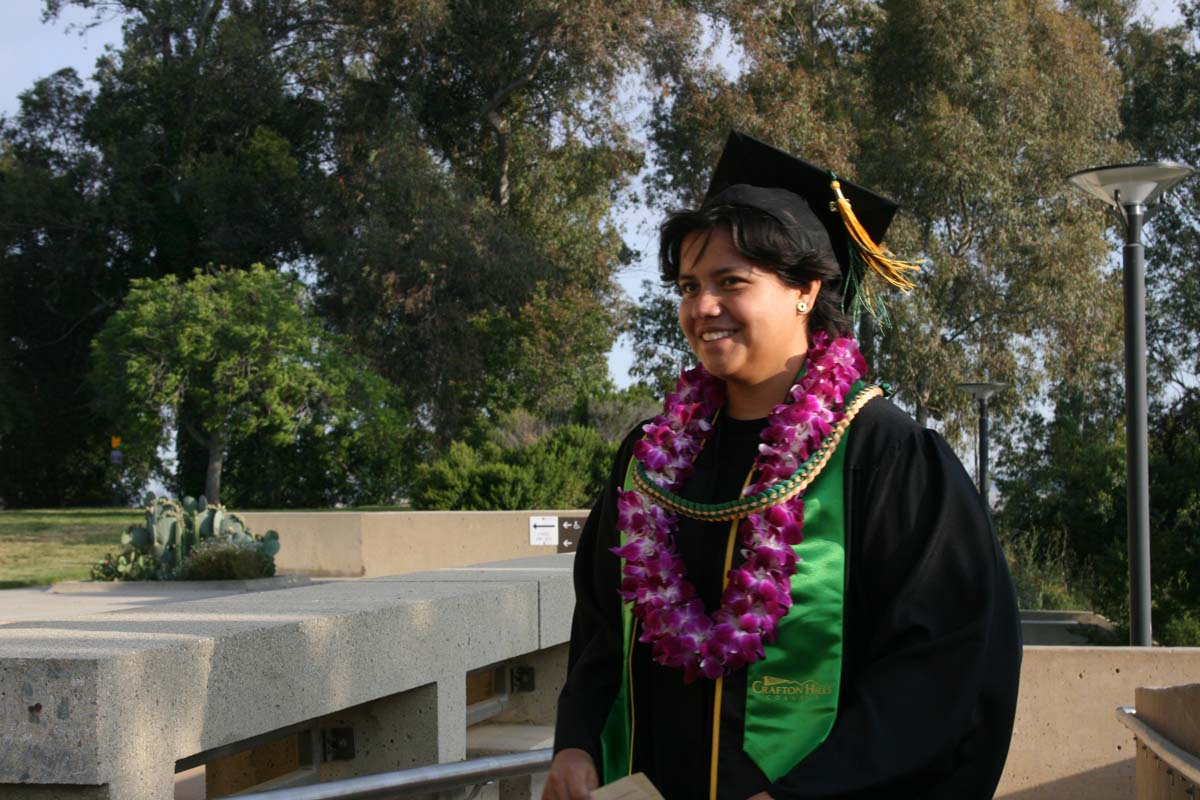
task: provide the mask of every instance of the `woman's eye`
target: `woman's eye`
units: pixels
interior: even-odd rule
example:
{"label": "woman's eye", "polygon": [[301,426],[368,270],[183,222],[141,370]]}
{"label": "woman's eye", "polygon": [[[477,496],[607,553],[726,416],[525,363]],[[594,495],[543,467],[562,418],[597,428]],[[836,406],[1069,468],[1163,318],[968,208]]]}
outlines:
{"label": "woman's eye", "polygon": [[676,285],[676,289],[680,295],[685,296],[689,295],[695,292],[696,288],[696,284],[690,283],[681,283]]}

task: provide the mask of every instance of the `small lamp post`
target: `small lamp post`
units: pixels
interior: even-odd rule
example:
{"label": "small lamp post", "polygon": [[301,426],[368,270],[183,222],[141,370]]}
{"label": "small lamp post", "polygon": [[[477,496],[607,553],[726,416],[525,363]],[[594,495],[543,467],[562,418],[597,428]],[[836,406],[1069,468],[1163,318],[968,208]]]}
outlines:
{"label": "small lamp post", "polygon": [[1161,162],[1107,166],[1080,171],[1067,177],[1078,190],[1102,201],[1112,209],[1121,224],[1124,236],[1123,273],[1125,336],[1126,453],[1127,471],[1127,520],[1130,579],[1131,646],[1151,646],[1148,446],[1144,250],[1142,243],[1142,226],[1153,214],[1162,195],[1195,171],[1185,163]]}
{"label": "small lamp post", "polygon": [[977,482],[980,494],[985,504],[989,505],[988,442],[988,413],[987,408],[988,400],[1000,390],[1008,388],[1008,384],[1000,383],[981,382],[977,383],[959,383],[958,387],[969,394],[977,401],[979,413]]}

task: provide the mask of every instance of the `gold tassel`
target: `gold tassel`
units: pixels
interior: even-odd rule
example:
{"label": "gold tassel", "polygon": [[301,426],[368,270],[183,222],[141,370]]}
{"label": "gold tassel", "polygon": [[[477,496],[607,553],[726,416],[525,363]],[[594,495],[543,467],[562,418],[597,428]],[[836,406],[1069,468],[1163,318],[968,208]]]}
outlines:
{"label": "gold tassel", "polygon": [[[842,194],[840,183],[835,177],[830,185],[837,199],[831,203],[831,210],[838,211],[857,251],[863,262],[892,285],[907,293],[913,289],[915,285],[907,273],[919,271],[924,260],[901,260],[885,247],[876,244],[853,213],[850,202]],[[869,308],[874,308],[874,302],[864,279],[862,289]]]}

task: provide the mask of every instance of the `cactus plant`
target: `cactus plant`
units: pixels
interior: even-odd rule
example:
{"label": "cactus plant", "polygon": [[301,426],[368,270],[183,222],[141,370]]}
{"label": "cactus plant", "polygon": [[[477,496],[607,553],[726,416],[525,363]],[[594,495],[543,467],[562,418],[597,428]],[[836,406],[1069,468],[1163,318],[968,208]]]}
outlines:
{"label": "cactus plant", "polygon": [[175,577],[196,547],[207,543],[220,543],[257,550],[271,565],[269,575],[274,573],[273,559],[279,550],[279,536],[274,530],[260,536],[251,533],[243,518],[236,513],[228,512],[219,504],[208,504],[204,496],[198,498],[186,497],[178,502],[169,498],[150,498],[145,509],[144,524],[130,526],[120,539],[126,550],[118,557],[108,556],[92,568],[93,578],[99,580],[148,580]]}

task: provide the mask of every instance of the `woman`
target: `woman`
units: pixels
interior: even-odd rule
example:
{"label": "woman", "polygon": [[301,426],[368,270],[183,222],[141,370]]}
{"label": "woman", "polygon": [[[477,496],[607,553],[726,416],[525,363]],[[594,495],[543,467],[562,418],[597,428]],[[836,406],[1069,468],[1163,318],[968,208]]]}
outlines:
{"label": "woman", "polygon": [[958,460],[938,434],[921,428],[868,384],[842,303],[877,306],[862,284],[868,268],[905,287],[907,266],[876,246],[896,209],[893,203],[736,132],[732,134],[701,209],[673,214],[662,227],[662,275],[680,289],[679,322],[703,367],[685,373],[661,416],[631,433],[620,450],[608,488],[589,517],[575,561],[576,607],[567,680],[560,698],[554,758],[544,798],[586,798],[594,787],[633,772],[645,772],[667,799],[705,798],[991,797],[999,778],[1011,735],[1020,659],[1019,625],[1012,586],[985,509]]}

